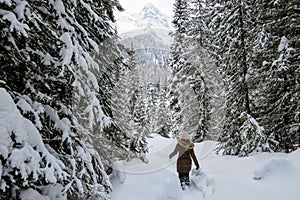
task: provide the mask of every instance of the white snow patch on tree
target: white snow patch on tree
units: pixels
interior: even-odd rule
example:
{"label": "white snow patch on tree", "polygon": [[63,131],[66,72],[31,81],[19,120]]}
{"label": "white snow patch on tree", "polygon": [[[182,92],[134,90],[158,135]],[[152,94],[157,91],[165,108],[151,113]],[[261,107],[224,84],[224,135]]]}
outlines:
{"label": "white snow patch on tree", "polygon": [[280,43],[278,47],[278,52],[282,52],[283,50],[288,48],[289,44],[289,41],[284,35],[281,39]]}
{"label": "white snow patch on tree", "polygon": [[30,30],[29,26],[26,24],[19,22],[15,14],[12,12],[0,9],[0,16],[2,16],[2,19],[5,20],[9,21],[11,23],[10,27],[10,31],[13,32],[15,30],[19,33],[21,33],[24,37],[28,37],[28,35],[27,31]]}
{"label": "white snow patch on tree", "polygon": [[20,19],[25,19],[25,15],[24,14],[26,6],[28,6],[28,2],[26,1],[16,1],[17,5],[15,9],[14,10],[14,11],[17,15],[19,20]]}
{"label": "white snow patch on tree", "polygon": [[60,0],[55,0],[54,5],[52,1],[52,3],[55,10],[58,16],[60,16],[60,17],[64,14],[66,14],[64,3]]}
{"label": "white snow patch on tree", "polygon": [[64,187],[60,184],[52,184],[48,185],[42,188],[42,194],[49,197],[52,200],[67,200],[67,195],[63,193],[64,189]]}
{"label": "white snow patch on tree", "polygon": [[0,3],[3,3],[9,6],[11,6],[11,0],[0,0]]}
{"label": "white snow patch on tree", "polygon": [[[23,180],[31,179],[32,178],[28,176],[32,176],[33,181],[38,179],[38,174],[42,173],[41,172],[40,165],[39,167],[42,158],[40,157],[39,153],[32,148],[27,142],[25,146],[19,149],[13,149],[8,159],[9,164],[12,168],[16,168],[20,170],[21,176]],[[56,181],[55,179],[51,181]]]}
{"label": "white snow patch on tree", "polygon": [[[72,40],[70,34],[71,33],[65,33],[59,38],[65,43],[66,47],[61,49],[60,54],[61,57],[63,58],[62,65],[68,65],[72,62],[71,61],[74,51],[75,48],[72,42]],[[63,73],[64,72],[60,73],[63,74]]]}
{"label": "white snow patch on tree", "polygon": [[9,153],[12,148],[11,138],[10,137],[5,127],[0,127],[0,153],[3,158],[6,159],[8,158]]}
{"label": "white snow patch on tree", "polygon": [[3,168],[2,161],[0,159],[0,184],[2,179]]}

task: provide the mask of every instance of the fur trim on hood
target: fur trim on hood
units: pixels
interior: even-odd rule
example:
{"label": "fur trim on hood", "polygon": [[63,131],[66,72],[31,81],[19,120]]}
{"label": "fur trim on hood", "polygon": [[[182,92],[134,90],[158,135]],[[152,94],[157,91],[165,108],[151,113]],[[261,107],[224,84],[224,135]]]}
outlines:
{"label": "fur trim on hood", "polygon": [[180,139],[178,142],[178,144],[186,149],[193,149],[195,145],[194,144],[194,143],[189,140]]}

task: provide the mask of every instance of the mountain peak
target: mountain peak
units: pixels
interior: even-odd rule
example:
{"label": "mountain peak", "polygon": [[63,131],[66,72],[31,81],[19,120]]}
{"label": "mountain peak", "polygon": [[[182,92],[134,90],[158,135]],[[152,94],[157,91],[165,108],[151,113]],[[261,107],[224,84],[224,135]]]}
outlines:
{"label": "mountain peak", "polygon": [[168,20],[167,19],[166,15],[161,12],[158,8],[151,3],[147,3],[144,7],[141,14],[143,19],[145,23],[146,21],[146,27],[151,28],[159,26],[161,27],[165,27],[169,28]]}
{"label": "mountain peak", "polygon": [[158,8],[154,5],[152,4],[154,3],[149,2],[148,3],[144,5],[143,10],[152,10],[150,9],[154,10],[158,10]]}
{"label": "mountain peak", "polygon": [[[157,28],[170,29],[168,16],[166,15],[162,12],[153,4],[149,2],[149,3],[145,4],[142,10],[139,12],[131,14],[127,13],[129,14],[124,13],[123,15],[117,17],[117,22],[119,31],[122,32],[126,32],[135,29],[153,29]],[[127,29],[126,31],[124,30]]]}
{"label": "mountain peak", "polygon": [[149,2],[145,4],[144,7],[144,8],[147,7],[151,8],[155,7],[156,8],[156,6],[154,6],[152,2]]}
{"label": "mountain peak", "polygon": [[149,2],[150,3],[145,4],[144,8],[143,6],[143,11],[141,12],[147,13],[151,13],[156,15],[163,16],[164,14],[153,4]]}

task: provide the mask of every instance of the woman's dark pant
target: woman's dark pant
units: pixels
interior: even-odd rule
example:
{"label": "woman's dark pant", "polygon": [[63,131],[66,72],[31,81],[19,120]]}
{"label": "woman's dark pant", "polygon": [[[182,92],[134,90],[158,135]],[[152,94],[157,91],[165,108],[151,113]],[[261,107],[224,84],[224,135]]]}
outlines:
{"label": "woman's dark pant", "polygon": [[179,178],[181,186],[184,187],[184,185],[185,185],[189,186],[190,184],[189,173],[179,173],[178,176],[179,174]]}

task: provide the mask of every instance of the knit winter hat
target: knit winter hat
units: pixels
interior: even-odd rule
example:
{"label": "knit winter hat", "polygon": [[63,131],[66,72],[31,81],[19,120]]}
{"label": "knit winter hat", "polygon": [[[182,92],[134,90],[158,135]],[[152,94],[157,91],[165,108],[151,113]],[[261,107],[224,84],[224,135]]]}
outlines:
{"label": "knit winter hat", "polygon": [[185,130],[182,135],[182,139],[185,140],[190,140],[190,136],[189,135]]}

